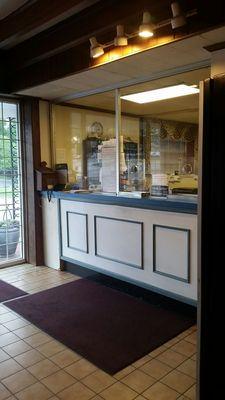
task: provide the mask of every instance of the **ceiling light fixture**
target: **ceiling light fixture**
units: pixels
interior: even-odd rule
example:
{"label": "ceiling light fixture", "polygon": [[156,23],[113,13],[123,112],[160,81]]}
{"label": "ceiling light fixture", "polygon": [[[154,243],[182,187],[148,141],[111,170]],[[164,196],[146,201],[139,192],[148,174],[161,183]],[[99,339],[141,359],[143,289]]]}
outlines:
{"label": "ceiling light fixture", "polygon": [[97,58],[102,55],[104,54],[104,50],[102,45],[98,43],[96,38],[94,37],[92,37],[89,39],[91,44],[90,50],[90,54],[92,58]]}
{"label": "ceiling light fixture", "polygon": [[151,21],[151,14],[147,11],[146,10],[143,14],[143,18],[142,23],[139,28],[139,36],[143,38],[148,38],[153,36],[154,34],[153,29],[153,25]]}
{"label": "ceiling light fixture", "polygon": [[128,42],[127,36],[125,35],[124,30],[124,26],[122,25],[117,25],[117,35],[114,40],[114,45],[117,46],[127,46]]}
{"label": "ceiling light fixture", "polygon": [[178,1],[176,1],[171,3],[171,6],[173,17],[171,20],[171,23],[172,29],[176,29],[181,27],[187,24],[186,16],[185,15],[182,11],[181,7]]}
{"label": "ceiling light fixture", "polygon": [[199,88],[194,85],[190,86],[185,84],[180,84],[178,85],[172,86],[154,90],[146,91],[144,92],[127,95],[121,96],[122,99],[141,104],[159,101],[162,100],[184,96],[199,93]]}

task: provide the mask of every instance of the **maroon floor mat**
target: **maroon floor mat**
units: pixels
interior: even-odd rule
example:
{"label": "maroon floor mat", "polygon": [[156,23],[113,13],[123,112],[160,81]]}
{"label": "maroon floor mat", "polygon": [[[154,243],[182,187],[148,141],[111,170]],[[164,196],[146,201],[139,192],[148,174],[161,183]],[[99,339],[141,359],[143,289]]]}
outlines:
{"label": "maroon floor mat", "polygon": [[15,311],[62,343],[90,361],[98,367],[111,374],[115,373],[148,353],[188,328],[194,323],[194,319],[177,312],[161,308],[100,284],[85,279],[82,279],[19,299],[8,302],[6,306]]}
{"label": "maroon floor mat", "polygon": [[0,302],[2,302],[16,298],[22,296],[26,295],[27,293],[19,289],[14,286],[7,283],[1,280],[0,281]]}

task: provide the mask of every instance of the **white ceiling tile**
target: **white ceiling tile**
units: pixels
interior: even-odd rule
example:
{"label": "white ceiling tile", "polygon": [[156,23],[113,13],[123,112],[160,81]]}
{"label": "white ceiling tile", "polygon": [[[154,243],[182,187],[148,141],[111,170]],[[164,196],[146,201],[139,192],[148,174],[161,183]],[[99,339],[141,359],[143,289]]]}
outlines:
{"label": "white ceiling tile", "polygon": [[223,25],[223,27],[212,30],[201,34],[201,37],[206,38],[210,43],[208,44],[213,44],[219,42],[223,42],[225,37],[225,28]]}

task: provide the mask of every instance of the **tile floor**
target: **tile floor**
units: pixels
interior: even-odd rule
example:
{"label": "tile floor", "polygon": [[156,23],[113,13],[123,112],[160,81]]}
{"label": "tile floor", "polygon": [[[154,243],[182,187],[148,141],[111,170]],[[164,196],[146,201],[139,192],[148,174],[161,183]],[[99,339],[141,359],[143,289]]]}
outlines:
{"label": "tile floor", "polygon": [[[130,400],[134,399],[139,400],[195,400],[196,376],[196,327],[191,328],[113,376],[108,375],[74,352],[70,350],[1,304],[0,309],[0,400],[10,400],[14,399],[25,400],[44,400],[49,399],[54,400],[58,399],[65,400]],[[30,293],[35,293],[79,278],[69,273],[55,270],[45,267],[34,267],[28,264],[0,269],[0,279],[12,284]]]}

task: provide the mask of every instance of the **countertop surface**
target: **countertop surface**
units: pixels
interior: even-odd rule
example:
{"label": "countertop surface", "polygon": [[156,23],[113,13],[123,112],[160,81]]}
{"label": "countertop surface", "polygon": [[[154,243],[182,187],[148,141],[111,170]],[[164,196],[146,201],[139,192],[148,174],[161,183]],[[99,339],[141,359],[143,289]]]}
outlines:
{"label": "countertop surface", "polygon": [[46,197],[50,200],[54,198],[77,201],[91,203],[114,205],[120,206],[154,210],[190,214],[197,214],[197,196],[187,195],[182,196],[180,195],[172,195],[165,198],[141,198],[134,194],[124,194],[118,195],[111,193],[107,193],[97,192],[91,193],[87,192],[73,193],[66,191],[52,191],[50,192],[46,191],[42,191],[42,196]]}

